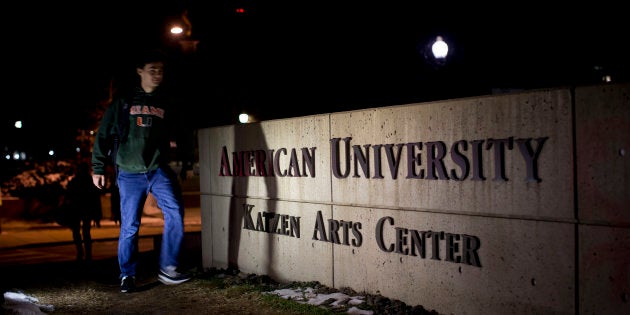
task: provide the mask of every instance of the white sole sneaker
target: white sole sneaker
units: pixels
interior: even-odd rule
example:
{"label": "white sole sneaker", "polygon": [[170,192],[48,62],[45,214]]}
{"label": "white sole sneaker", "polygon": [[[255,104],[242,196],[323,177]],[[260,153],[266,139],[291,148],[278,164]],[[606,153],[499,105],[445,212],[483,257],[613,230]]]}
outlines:
{"label": "white sole sneaker", "polygon": [[164,284],[169,285],[181,284],[182,283],[187,281],[191,279],[190,277],[182,274],[178,274],[174,277],[169,275],[162,271],[160,271],[158,276],[158,280]]}

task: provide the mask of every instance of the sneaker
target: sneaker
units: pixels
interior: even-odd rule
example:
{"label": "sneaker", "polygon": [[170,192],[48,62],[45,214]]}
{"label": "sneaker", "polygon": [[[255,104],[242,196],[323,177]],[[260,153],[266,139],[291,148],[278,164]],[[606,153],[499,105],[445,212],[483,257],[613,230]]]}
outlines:
{"label": "sneaker", "polygon": [[158,276],[159,281],[167,285],[173,285],[182,283],[187,281],[191,279],[190,275],[180,273],[176,271],[176,267],[170,266],[164,269],[160,269]]}
{"label": "sneaker", "polygon": [[131,276],[126,276],[122,278],[121,283],[121,287],[120,291],[123,293],[127,293],[132,292],[135,290],[135,277]]}

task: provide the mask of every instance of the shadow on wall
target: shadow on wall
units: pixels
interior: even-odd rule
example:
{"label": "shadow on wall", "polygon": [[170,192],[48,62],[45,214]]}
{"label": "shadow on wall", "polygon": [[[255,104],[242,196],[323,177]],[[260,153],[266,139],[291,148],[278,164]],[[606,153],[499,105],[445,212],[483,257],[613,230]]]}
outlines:
{"label": "shadow on wall", "polygon": [[[249,176],[241,174],[233,174],[232,189],[232,197],[230,203],[229,225],[228,238],[228,268],[239,270],[238,264],[239,260],[238,256],[241,239],[244,209],[243,204],[238,200],[248,195],[248,181],[251,176],[258,178],[264,178],[264,183],[267,193],[266,205],[263,210],[269,212],[275,212],[277,200],[277,184],[274,176],[270,176],[270,170],[265,169],[253,168],[255,161],[253,155],[246,161],[242,158],[243,164],[238,169],[243,173],[247,167],[248,171],[254,169],[256,173]],[[236,124],[234,130],[234,141],[233,152],[241,152],[250,151],[254,148],[268,153],[269,148],[263,131],[260,123],[250,123],[248,124]],[[267,255],[269,264],[261,272],[267,274],[271,274],[271,266],[273,265],[272,246],[274,245],[273,238],[268,238],[268,251]],[[246,141],[239,141],[242,139],[246,139]]]}

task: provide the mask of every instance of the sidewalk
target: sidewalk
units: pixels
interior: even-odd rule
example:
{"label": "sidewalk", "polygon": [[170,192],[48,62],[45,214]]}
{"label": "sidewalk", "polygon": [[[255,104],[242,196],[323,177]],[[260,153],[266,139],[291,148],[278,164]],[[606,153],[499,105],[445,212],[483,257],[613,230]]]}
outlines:
{"label": "sidewalk", "polygon": [[[6,250],[33,247],[68,245],[72,245],[72,232],[66,227],[61,226],[56,223],[43,223],[34,221],[12,220],[6,221],[2,220],[2,231],[0,234],[0,252]],[[114,221],[107,219],[103,219],[100,227],[92,227],[91,232],[92,238],[94,242],[107,241],[118,241],[119,227]],[[163,220],[161,216],[157,215],[147,215],[143,215],[140,230],[140,237],[143,238],[162,235],[163,227]],[[185,210],[184,222],[185,232],[201,232],[201,216],[199,207],[190,207]]]}
{"label": "sidewalk", "polygon": [[[69,228],[60,226],[56,223],[47,223],[14,219],[6,213],[0,213],[0,252],[4,250],[21,248],[51,246],[72,244],[72,235]],[[195,176],[181,182],[185,208],[184,223],[186,232],[201,232],[201,224],[198,170]],[[107,193],[101,196],[101,201],[103,212],[103,219],[99,228],[92,226],[91,235],[94,242],[118,240],[119,226],[109,218],[111,214],[111,196]],[[160,210],[154,206],[145,205],[140,230],[140,237],[145,238],[162,234],[163,226],[163,221]],[[10,201],[0,207],[0,211],[12,213],[9,207]],[[179,165],[172,165],[175,171],[179,173]],[[4,196],[3,201],[9,201],[14,198]]]}

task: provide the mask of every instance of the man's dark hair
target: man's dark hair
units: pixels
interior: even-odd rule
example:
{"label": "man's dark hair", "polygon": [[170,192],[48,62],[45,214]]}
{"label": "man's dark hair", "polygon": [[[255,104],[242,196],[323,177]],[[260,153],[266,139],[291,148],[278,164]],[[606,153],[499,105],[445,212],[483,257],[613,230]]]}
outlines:
{"label": "man's dark hair", "polygon": [[161,50],[157,49],[151,49],[153,50],[148,50],[141,53],[138,59],[136,66],[136,68],[143,68],[146,64],[158,62],[166,63],[167,59],[167,57],[165,53]]}

